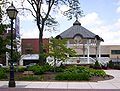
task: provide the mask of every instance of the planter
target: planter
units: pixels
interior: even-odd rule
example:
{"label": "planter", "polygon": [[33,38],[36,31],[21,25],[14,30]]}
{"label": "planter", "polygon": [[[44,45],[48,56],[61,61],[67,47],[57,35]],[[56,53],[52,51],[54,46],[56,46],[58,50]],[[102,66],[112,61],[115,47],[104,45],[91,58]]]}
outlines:
{"label": "planter", "polygon": [[80,60],[77,60],[77,63],[80,63]]}

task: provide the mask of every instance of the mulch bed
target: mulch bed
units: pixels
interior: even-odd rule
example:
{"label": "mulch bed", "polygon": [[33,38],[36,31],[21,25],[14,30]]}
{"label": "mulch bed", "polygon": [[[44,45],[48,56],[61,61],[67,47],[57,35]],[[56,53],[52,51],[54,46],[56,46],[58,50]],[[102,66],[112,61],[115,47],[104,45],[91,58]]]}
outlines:
{"label": "mulch bed", "polygon": [[105,77],[101,77],[97,76],[91,78],[90,81],[93,82],[91,81],[95,82],[100,81],[113,79],[114,77],[110,75],[106,75]]}
{"label": "mulch bed", "polygon": [[[92,78],[88,81],[92,82],[95,82],[100,81],[113,79],[114,77],[110,75],[106,75],[105,77],[101,77],[97,76],[91,77]],[[56,81],[54,78],[57,73],[51,72],[47,72],[41,76],[45,77],[44,78],[43,81]],[[58,80],[57,79],[57,81],[58,81]]]}
{"label": "mulch bed", "polygon": [[[56,74],[58,73],[51,72],[47,72],[42,75],[39,76],[42,76],[43,80],[42,78],[42,81],[58,81],[60,80],[56,80],[54,79]],[[100,81],[113,79],[114,77],[110,75],[106,75],[105,77],[101,77],[97,76],[91,77],[92,78],[88,81],[91,82],[95,82]],[[17,72],[19,73],[15,73],[15,78],[23,77],[28,76],[30,75],[23,75],[23,72]],[[7,78],[6,80],[8,80]],[[83,80],[82,82],[84,82]],[[38,81],[38,80],[37,79],[37,81]],[[40,81],[41,81],[41,80],[40,79]],[[79,80],[79,82],[80,82],[80,81]]]}

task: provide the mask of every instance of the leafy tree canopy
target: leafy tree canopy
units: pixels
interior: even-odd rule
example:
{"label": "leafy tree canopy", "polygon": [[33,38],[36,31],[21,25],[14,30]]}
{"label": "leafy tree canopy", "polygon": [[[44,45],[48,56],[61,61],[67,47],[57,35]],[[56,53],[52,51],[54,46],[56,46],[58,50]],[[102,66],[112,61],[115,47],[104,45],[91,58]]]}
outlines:
{"label": "leafy tree canopy", "polygon": [[5,53],[5,52],[9,50],[6,48],[6,46],[9,42],[9,40],[8,36],[5,35],[6,30],[8,26],[9,25],[2,24],[1,22],[0,27],[0,55]]}
{"label": "leafy tree canopy", "polygon": [[[62,12],[63,15],[68,17],[68,19],[73,19],[71,18],[76,17],[77,20],[79,16],[82,16],[82,11],[80,7],[80,0],[13,0],[14,2],[12,3],[16,2],[17,4],[17,2],[22,4],[21,6],[23,7],[21,8],[23,11],[26,10],[30,11],[34,18],[35,18],[37,27],[39,31],[39,60],[42,66],[44,64],[43,57],[44,52],[43,49],[43,39],[42,41],[43,35],[43,31],[47,29],[48,27],[48,30],[55,30],[55,26],[59,23],[55,20],[55,17],[53,17],[57,14],[59,13],[57,12]],[[65,5],[67,8],[67,9],[63,11],[60,11],[60,8]],[[26,9],[25,5],[28,4],[31,6],[27,8]],[[3,0],[4,2],[6,2],[4,1],[9,2],[9,0]]]}
{"label": "leafy tree canopy", "polygon": [[64,60],[68,58],[67,55],[69,55],[74,56],[76,53],[73,49],[69,48],[68,49],[66,43],[67,45],[67,40],[65,39],[59,39],[51,38],[50,41],[49,47],[50,51],[49,49],[50,53],[49,51],[49,56],[52,56],[56,59],[60,59],[58,60],[66,61]]}

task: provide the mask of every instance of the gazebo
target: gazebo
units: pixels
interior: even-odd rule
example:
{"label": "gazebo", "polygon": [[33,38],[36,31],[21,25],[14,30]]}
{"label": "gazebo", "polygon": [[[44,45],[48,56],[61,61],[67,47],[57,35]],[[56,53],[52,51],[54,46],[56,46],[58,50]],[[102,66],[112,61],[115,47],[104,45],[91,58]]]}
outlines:
{"label": "gazebo", "polygon": [[95,50],[96,58],[97,59],[101,57],[100,47],[100,43],[104,41],[102,38],[95,34],[90,31],[82,26],[81,27],[81,23],[76,19],[76,20],[71,27],[60,34],[55,37],[59,39],[59,38],[64,39],[68,39],[67,43],[67,47],[75,46],[76,45],[77,47],[82,46],[82,55],[84,58],[86,54],[87,56],[87,61],[89,64],[90,52],[91,45],[94,45]]}

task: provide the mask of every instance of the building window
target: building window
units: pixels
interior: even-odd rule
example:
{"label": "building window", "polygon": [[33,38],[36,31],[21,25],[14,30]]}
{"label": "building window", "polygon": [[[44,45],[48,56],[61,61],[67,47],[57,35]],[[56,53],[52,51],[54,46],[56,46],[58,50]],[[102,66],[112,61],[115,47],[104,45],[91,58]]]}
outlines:
{"label": "building window", "polygon": [[120,50],[111,50],[111,54],[120,54]]}

